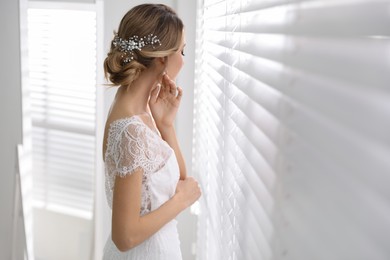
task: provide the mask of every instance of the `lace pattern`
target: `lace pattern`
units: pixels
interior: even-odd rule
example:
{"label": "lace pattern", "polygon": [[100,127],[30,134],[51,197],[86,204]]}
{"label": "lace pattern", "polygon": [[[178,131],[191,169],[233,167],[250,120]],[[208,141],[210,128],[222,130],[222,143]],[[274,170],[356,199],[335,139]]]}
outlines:
{"label": "lace pattern", "polygon": [[116,120],[110,125],[107,143],[107,148],[105,156],[106,192],[108,204],[112,208],[112,196],[114,184],[116,176],[123,177],[134,172],[139,169],[143,170],[141,201],[141,216],[151,211],[150,183],[149,180],[150,176],[164,166],[172,151],[166,143],[162,140],[158,134],[151,129],[137,116]]}

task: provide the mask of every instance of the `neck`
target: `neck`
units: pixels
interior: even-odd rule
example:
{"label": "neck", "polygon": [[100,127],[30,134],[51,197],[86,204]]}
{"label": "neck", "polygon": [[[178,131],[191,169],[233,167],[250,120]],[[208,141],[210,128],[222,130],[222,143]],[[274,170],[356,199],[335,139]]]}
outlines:
{"label": "neck", "polygon": [[151,92],[156,86],[160,79],[159,74],[154,71],[150,69],[145,69],[140,75],[131,85],[127,87],[121,86],[118,91],[116,97],[117,102],[119,102],[123,104],[127,112],[131,114],[139,114],[150,113],[150,110],[148,104]]}

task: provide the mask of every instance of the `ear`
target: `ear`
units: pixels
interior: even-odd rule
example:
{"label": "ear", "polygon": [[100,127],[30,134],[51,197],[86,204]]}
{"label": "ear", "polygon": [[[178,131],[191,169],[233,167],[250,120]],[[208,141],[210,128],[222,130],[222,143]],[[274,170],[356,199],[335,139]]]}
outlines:
{"label": "ear", "polygon": [[167,67],[168,63],[168,57],[167,56],[163,57],[155,58],[155,61],[154,61],[156,68],[160,71],[165,71]]}
{"label": "ear", "polygon": [[156,60],[158,64],[164,66],[164,68],[167,64],[168,58],[167,56],[163,57],[156,58]]}

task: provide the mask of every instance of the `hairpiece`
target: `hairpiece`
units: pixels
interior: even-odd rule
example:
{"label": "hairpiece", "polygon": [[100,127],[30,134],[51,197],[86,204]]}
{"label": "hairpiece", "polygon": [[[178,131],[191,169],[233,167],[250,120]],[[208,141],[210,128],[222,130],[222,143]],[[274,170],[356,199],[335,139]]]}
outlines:
{"label": "hairpiece", "polygon": [[147,45],[151,45],[154,49],[156,44],[160,45],[161,47],[161,43],[157,36],[150,34],[146,36],[142,37],[135,35],[131,37],[127,40],[125,40],[119,37],[116,33],[113,41],[113,45],[118,48],[119,48],[119,50],[125,54],[121,57],[125,57],[123,61],[124,65],[128,63],[132,60],[134,60],[134,54],[133,50],[137,50],[141,51],[143,47]]}

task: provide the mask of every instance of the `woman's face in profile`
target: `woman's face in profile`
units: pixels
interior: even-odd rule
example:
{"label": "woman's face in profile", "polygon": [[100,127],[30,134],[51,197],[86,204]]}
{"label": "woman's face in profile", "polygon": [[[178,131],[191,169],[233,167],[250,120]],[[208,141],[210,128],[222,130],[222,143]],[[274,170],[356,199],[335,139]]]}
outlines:
{"label": "woman's face in profile", "polygon": [[175,80],[177,76],[184,64],[184,57],[185,37],[184,30],[182,36],[182,37],[179,49],[173,54],[171,54],[168,58],[168,63],[166,71],[167,71],[169,77],[173,80]]}

